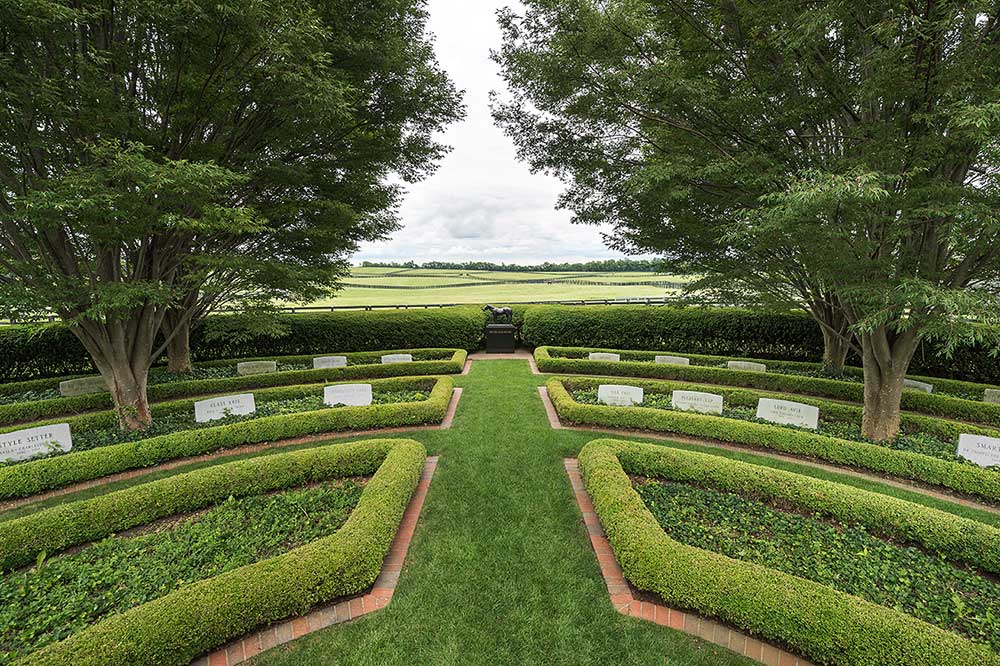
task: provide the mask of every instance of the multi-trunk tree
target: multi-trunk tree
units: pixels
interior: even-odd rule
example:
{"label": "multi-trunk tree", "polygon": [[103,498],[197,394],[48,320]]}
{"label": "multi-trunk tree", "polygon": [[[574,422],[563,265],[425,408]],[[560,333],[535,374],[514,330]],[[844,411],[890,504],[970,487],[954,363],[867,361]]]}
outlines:
{"label": "multi-trunk tree", "polygon": [[570,185],[561,202],[583,223],[614,223],[612,243],[624,249],[657,251],[709,273],[714,284],[796,301],[846,343],[856,339],[865,370],[864,435],[884,440],[897,434],[904,375],[921,340],[996,342],[1000,264],[1000,18],[996,3],[983,1],[871,2],[724,1],[699,3],[647,0],[528,0],[524,14],[503,13],[504,45],[496,55],[515,98],[495,104],[494,113],[533,168],[557,174]]}
{"label": "multi-trunk tree", "polygon": [[330,289],[345,269],[347,256],[364,240],[382,238],[396,228],[400,184],[427,175],[446,148],[434,140],[434,133],[462,115],[460,97],[435,60],[421,0],[254,2],[247,0],[81,0],[0,0],[0,302],[9,316],[51,311],[70,325],[110,387],[123,427],[141,428],[151,421],[145,389],[149,367],[169,348],[175,370],[188,366],[187,336],[192,324],[222,303],[268,305],[273,299],[307,297]]}

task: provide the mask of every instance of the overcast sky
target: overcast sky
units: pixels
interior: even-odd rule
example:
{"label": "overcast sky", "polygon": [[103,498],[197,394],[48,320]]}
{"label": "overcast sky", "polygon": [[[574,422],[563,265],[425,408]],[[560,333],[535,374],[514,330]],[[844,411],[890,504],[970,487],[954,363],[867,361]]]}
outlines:
{"label": "overcast sky", "polygon": [[365,260],[417,261],[448,260],[484,260],[509,263],[539,263],[543,261],[573,261],[623,256],[605,248],[598,227],[570,224],[570,212],[555,210],[556,199],[563,187],[558,180],[542,175],[532,175],[526,165],[517,160],[512,142],[493,124],[488,107],[490,90],[506,91],[497,67],[489,58],[489,50],[498,46],[501,38],[495,15],[497,8],[513,4],[510,0],[429,0],[429,29],[436,37],[436,51],[441,64],[465,95],[467,119],[450,127],[441,139],[454,149],[441,163],[437,172],[427,180],[410,186],[400,212],[404,226],[390,241],[366,244],[354,258],[355,263]]}

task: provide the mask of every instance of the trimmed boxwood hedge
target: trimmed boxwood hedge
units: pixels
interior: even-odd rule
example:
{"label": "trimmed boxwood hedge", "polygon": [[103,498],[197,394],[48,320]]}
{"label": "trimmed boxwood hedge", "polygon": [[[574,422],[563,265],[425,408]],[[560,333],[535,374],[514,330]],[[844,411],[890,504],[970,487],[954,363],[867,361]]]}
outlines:
{"label": "trimmed boxwood hedge", "polygon": [[[95,523],[105,516],[122,524],[142,524],[146,520],[207,505],[231,493],[249,494],[353,473],[374,473],[349,519],[337,533],[276,557],[242,567],[181,588],[162,597],[103,620],[68,638],[28,655],[15,663],[24,666],[186,666],[203,654],[257,628],[301,614],[319,604],[364,591],[375,581],[421,474],[426,454],[421,444],[411,440],[375,440],[276,455],[209,468],[138,487],[93,500],[41,513],[48,540],[62,527],[82,540],[103,530]],[[132,514],[116,520],[115,511],[128,510],[130,500],[139,503]]]}
{"label": "trimmed boxwood hedge", "polygon": [[[560,345],[586,347],[612,347],[641,350],[672,349],[682,353],[726,355],[813,362],[821,360],[824,351],[821,330],[809,317],[799,312],[780,313],[734,308],[656,306],[574,306],[536,305],[525,309],[522,336],[529,346]],[[1000,384],[1000,366],[992,349],[982,346],[961,346],[947,356],[932,341],[923,341],[911,362],[911,371],[916,374]]]}
{"label": "trimmed boxwood hedge", "polygon": [[[583,353],[602,350],[594,348],[570,348],[538,347],[533,354],[540,372],[616,376],[644,377],[716,384],[823,397],[862,404],[864,388],[861,383],[767,372],[762,373],[710,366],[661,364],[624,360],[617,362],[553,356],[550,351],[569,353]],[[996,426],[1000,426],[1000,405],[926,393],[908,388],[903,391],[902,402],[903,409],[935,416]],[[656,352],[640,352],[654,357]],[[638,352],[623,352],[631,355]]]}
{"label": "trimmed boxwood hedge", "polygon": [[[0,500],[20,498],[129,470],[152,466],[174,459],[200,455],[238,446],[274,441],[312,434],[411,426],[439,423],[443,420],[452,395],[453,383],[450,377],[436,377],[428,400],[357,407],[339,407],[300,413],[264,417],[225,425],[162,435],[143,440],[96,448],[22,463],[0,468]],[[404,387],[429,378],[396,378],[371,382],[387,390]],[[170,404],[169,409],[186,409],[193,401],[181,401]],[[279,391],[301,391],[303,387],[285,387]]]}
{"label": "trimmed boxwood hedge", "polygon": [[859,468],[945,488],[995,503],[1000,501],[1000,473],[975,466],[947,461],[925,455],[778,426],[690,412],[638,407],[624,407],[581,404],[572,398],[563,383],[572,380],[555,378],[547,382],[548,393],[560,417],[574,423],[616,428],[637,429],[681,434],[762,448],[798,456],[812,458],[850,467]]}
{"label": "trimmed boxwood hedge", "polygon": [[[209,317],[191,333],[191,357],[197,362],[221,359],[312,354],[315,350],[368,351],[390,348],[456,348],[470,351],[480,348],[483,338],[484,315],[476,305],[428,309],[357,311],[280,315],[277,328],[284,332],[277,337],[231,334],[240,321],[227,314]],[[61,324],[0,326],[0,382],[79,374],[91,374],[96,371],[82,346],[68,328]]]}
{"label": "trimmed boxwood hedge", "polygon": [[1000,655],[967,639],[891,609],[877,605],[817,583],[758,565],[685,545],[668,537],[635,491],[617,454],[618,442],[597,439],[583,448],[578,459],[586,486],[617,559],[627,579],[638,589],[658,594],[667,604],[711,616],[772,641],[777,641],[814,662],[839,666],[871,666],[875,664],[906,664],[910,666],[994,666],[1000,663]]}
{"label": "trimmed boxwood hedge", "polygon": [[[419,375],[433,375],[456,374],[462,372],[468,353],[462,349],[428,348],[351,353],[345,353],[352,365],[340,368],[295,370],[219,378],[179,381],[153,385],[148,388],[149,399],[153,402],[182,397],[298,384]],[[95,393],[77,396],[0,405],[0,426],[28,422],[64,414],[73,414],[90,410],[111,408],[112,402],[109,393]],[[66,378],[35,380],[0,386],[0,393],[9,394],[51,387]],[[447,358],[400,363],[381,364],[380,355],[393,353],[410,353],[431,356],[439,354]],[[307,362],[319,354],[304,356],[280,357],[260,357],[251,360],[275,360],[290,363]],[[202,364],[211,367],[238,363],[236,358]]]}

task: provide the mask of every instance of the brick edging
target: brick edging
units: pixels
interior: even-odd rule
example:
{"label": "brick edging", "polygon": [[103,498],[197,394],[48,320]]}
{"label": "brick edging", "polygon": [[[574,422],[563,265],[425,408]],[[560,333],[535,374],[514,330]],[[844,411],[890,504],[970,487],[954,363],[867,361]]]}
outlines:
{"label": "brick edging", "polygon": [[175,459],[153,466],[130,470],[82,482],[69,486],[22,498],[0,502],[0,512],[39,502],[48,499],[116,482],[140,477],[156,472],[168,470],[191,464],[301,444],[357,437],[378,436],[386,436],[421,431],[451,429],[463,388],[454,388],[445,416],[440,424],[396,427],[376,429],[322,433],[283,440],[241,446],[196,456],[191,456]]}
{"label": "brick edging", "polygon": [[544,406],[551,428],[590,432],[621,437],[635,437],[665,441],[671,441],[708,447],[734,452],[751,454],[866,480],[913,492],[951,503],[995,514],[1000,515],[1000,506],[993,506],[943,492],[927,487],[831,464],[822,463],[806,459],[765,450],[751,446],[742,446],[709,439],[698,438],[680,434],[667,434],[650,431],[612,428],[593,425],[570,425],[562,422],[544,386],[539,386],[538,390]]}
{"label": "brick edging", "polygon": [[372,587],[367,593],[320,607],[303,616],[286,620],[237,639],[194,661],[190,666],[233,666],[244,662],[264,651],[327,627],[359,618],[386,606],[391,602],[410,543],[414,534],[417,522],[438,462],[438,457],[428,457],[419,482],[405,511],[396,535],[384,560],[381,571]]}
{"label": "brick edging", "polygon": [[635,598],[633,591],[615,557],[590,498],[585,489],[576,459],[566,458],[564,465],[606,585],[611,603],[617,612],[668,627],[697,637],[769,666],[814,666],[810,662],[771,644],[752,637],[736,629],[690,612],[677,610],[657,602],[646,601]]}

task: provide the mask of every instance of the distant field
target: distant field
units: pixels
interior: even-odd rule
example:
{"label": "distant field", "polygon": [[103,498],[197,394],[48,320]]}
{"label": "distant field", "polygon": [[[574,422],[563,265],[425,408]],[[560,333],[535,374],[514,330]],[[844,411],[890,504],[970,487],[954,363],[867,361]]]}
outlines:
{"label": "distant field", "polygon": [[405,305],[448,303],[473,303],[560,300],[586,300],[661,297],[677,293],[670,283],[677,284],[685,282],[692,278],[654,273],[566,273],[544,272],[522,273],[512,272],[379,268],[355,268],[336,297],[309,304],[314,306]]}

